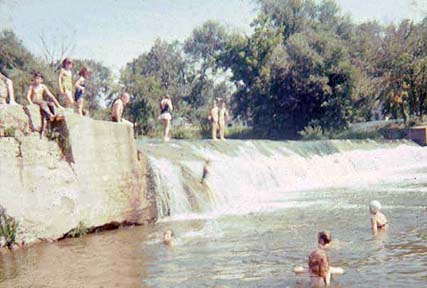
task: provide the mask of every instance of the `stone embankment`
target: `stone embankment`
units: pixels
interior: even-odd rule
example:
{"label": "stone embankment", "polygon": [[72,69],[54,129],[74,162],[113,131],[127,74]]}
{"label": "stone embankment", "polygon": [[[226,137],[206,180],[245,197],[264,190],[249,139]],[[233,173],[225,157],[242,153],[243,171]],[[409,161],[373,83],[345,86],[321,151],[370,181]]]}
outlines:
{"label": "stone embankment", "polygon": [[154,219],[156,212],[147,188],[148,179],[145,160],[137,151],[132,128],[123,124],[94,120],[76,115],[67,115],[63,121],[54,125],[53,130],[48,137],[40,137],[39,131],[41,126],[40,114],[37,106],[24,107],[19,105],[12,106],[0,105],[0,205],[6,208],[7,214],[18,221],[17,242],[31,243],[44,239],[57,239],[78,226],[97,227],[112,223],[135,223],[140,224]]}

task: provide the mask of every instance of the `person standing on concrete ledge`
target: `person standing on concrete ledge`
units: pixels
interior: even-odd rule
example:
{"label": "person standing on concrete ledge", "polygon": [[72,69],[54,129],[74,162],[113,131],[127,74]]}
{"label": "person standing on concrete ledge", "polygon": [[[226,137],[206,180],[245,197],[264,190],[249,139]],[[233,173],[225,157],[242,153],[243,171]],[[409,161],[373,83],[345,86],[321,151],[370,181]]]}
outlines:
{"label": "person standing on concrete ledge", "polygon": [[130,97],[129,93],[123,92],[120,97],[113,101],[111,116],[113,122],[119,122],[128,124],[132,126],[133,126],[133,124],[122,117],[125,106],[129,103]]}
{"label": "person standing on concrete ledge", "polygon": [[7,100],[6,102],[7,97],[9,97],[9,104],[13,105],[17,104],[15,101],[14,91],[13,86],[13,82],[3,74],[0,71],[0,104],[7,104]]}
{"label": "person standing on concrete ledge", "polygon": [[167,93],[163,98],[160,103],[160,108],[161,112],[159,117],[157,118],[164,127],[164,141],[168,141],[170,140],[169,136],[170,124],[172,118],[171,113],[173,111],[173,107],[172,102],[170,97]]}

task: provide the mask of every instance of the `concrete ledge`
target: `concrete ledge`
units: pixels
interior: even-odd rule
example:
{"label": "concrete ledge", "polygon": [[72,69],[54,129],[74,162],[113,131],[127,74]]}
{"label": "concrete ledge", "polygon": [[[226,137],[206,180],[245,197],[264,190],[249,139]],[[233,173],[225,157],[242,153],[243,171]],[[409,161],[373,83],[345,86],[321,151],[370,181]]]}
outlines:
{"label": "concrete ledge", "polygon": [[[0,137],[0,204],[6,208],[8,214],[20,222],[18,239],[27,242],[35,242],[39,238],[58,239],[82,222],[87,227],[95,227],[114,222],[141,223],[155,218],[155,206],[150,195],[147,195],[147,168],[144,159],[138,161],[135,142],[133,138],[133,130],[126,124],[98,121],[76,115],[67,115],[61,126],[63,141],[50,141],[35,134],[21,135],[19,139]],[[20,118],[23,114],[21,125],[29,121],[21,105],[6,110],[14,110]],[[72,163],[64,156],[64,148],[60,146],[66,145],[72,155]],[[4,111],[0,119],[6,119]],[[19,129],[26,129],[22,125]]]}

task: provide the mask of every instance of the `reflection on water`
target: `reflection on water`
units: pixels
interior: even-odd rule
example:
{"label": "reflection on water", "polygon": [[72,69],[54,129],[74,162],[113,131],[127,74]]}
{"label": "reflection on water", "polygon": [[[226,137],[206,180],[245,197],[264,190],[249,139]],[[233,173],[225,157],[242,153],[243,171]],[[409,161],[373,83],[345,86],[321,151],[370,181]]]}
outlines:
{"label": "reflection on water", "polygon": [[[70,239],[54,244],[44,244],[12,253],[6,252],[0,255],[0,287],[308,287],[308,277],[296,277],[291,272],[292,266],[305,264],[308,254],[315,244],[317,231],[324,229],[331,230],[335,242],[330,251],[331,262],[346,269],[346,273],[334,280],[332,287],[425,287],[427,280],[427,211],[421,206],[426,204],[427,192],[414,192],[409,185],[398,193],[387,193],[385,187],[362,190],[341,189],[301,193],[300,197],[291,201],[302,202],[308,205],[285,208],[273,212],[219,217],[211,219],[163,221],[155,225],[128,228],[91,235],[78,239]],[[373,194],[381,195],[384,211],[391,223],[388,231],[375,237],[370,232],[367,205]],[[177,236],[175,247],[167,247],[161,244],[162,232],[171,227]]]}

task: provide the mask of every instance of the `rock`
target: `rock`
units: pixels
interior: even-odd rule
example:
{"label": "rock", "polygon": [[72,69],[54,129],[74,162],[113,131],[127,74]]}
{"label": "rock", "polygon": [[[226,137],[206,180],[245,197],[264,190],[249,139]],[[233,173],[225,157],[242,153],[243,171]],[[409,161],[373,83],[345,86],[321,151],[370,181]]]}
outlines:
{"label": "rock", "polygon": [[[7,208],[8,214],[19,222],[17,242],[30,243],[38,238],[57,239],[83,222],[86,227],[96,227],[113,222],[142,223],[155,217],[155,207],[145,193],[145,168],[144,161],[138,161],[132,127],[118,123],[98,121],[76,115],[65,115],[65,119],[59,126],[64,141],[58,142],[40,138],[37,134],[20,135],[18,141],[14,138],[0,138],[0,204]],[[0,117],[0,122],[6,119]]]}
{"label": "rock", "polygon": [[39,107],[36,105],[23,106],[21,105],[0,105],[0,137],[6,136],[13,131],[20,131],[25,135],[31,132],[36,131],[40,131],[41,125],[41,119]]}

